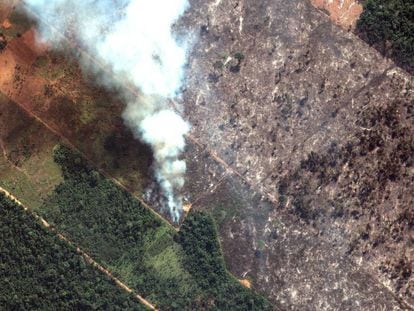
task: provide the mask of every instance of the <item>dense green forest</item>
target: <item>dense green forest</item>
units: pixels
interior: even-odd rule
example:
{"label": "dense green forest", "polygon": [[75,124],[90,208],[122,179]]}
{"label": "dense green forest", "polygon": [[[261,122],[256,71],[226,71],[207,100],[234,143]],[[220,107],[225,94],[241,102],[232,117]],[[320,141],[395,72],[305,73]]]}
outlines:
{"label": "dense green forest", "polygon": [[208,215],[199,213],[191,214],[185,222],[180,233],[143,206],[128,193],[117,186],[92,168],[78,155],[64,146],[55,147],[55,161],[61,166],[65,181],[60,184],[37,212],[77,243],[98,261],[162,310],[264,310],[269,308],[266,300],[253,291],[245,288],[226,271],[214,224]]}
{"label": "dense green forest", "polygon": [[109,278],[91,266],[85,263],[84,259],[70,246],[42,227],[32,215],[1,194],[0,201],[0,310],[146,310],[141,304],[118,288]]}
{"label": "dense green forest", "polygon": [[408,71],[414,74],[414,0],[367,0],[363,2],[364,6],[364,10],[357,24],[357,30],[362,38],[377,49],[383,54],[393,59],[399,65]]}

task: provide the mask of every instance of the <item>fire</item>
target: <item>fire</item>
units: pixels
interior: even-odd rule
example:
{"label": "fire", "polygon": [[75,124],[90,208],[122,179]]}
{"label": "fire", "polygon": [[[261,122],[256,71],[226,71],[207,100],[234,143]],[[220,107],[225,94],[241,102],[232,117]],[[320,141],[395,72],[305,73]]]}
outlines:
{"label": "fire", "polygon": [[189,213],[192,207],[192,204],[186,204],[184,205],[183,206],[183,210],[185,213]]}
{"label": "fire", "polygon": [[7,29],[11,28],[12,24],[10,23],[8,19],[7,19],[1,24],[3,25],[1,25],[3,29]]}
{"label": "fire", "polygon": [[247,288],[251,289],[249,288],[251,288],[251,284],[250,280],[246,279],[243,279],[239,280],[240,283]]}

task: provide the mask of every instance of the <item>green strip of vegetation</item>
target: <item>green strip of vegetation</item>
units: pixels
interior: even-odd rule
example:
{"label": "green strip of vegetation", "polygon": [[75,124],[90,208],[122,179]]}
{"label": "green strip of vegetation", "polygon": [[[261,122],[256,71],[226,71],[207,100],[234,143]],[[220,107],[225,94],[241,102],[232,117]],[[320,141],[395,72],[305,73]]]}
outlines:
{"label": "green strip of vegetation", "polygon": [[128,294],[119,289],[112,280],[91,266],[85,263],[84,259],[70,246],[42,227],[34,217],[19,206],[1,194],[0,203],[0,310],[146,310],[146,308]]}
{"label": "green strip of vegetation", "polygon": [[400,66],[414,74],[414,0],[368,0],[364,2],[364,10],[357,24],[357,30],[362,38],[377,49],[383,54],[390,57]]}
{"label": "green strip of vegetation", "polygon": [[212,217],[208,214],[197,212],[192,212],[188,216],[183,224],[179,233],[179,242],[182,246],[186,255],[184,259],[185,266],[203,292],[202,304],[198,306],[199,309],[228,310],[271,310],[271,306],[267,300],[241,285],[238,280],[229,274],[225,268],[225,265],[217,235],[217,231]]}
{"label": "green strip of vegetation", "polygon": [[58,146],[55,150],[55,160],[61,167],[65,181],[58,186],[39,211],[46,219],[63,232],[121,279],[163,310],[265,310],[269,304],[256,293],[240,285],[237,280],[226,271],[214,224],[209,216],[197,213],[191,214],[184,223],[182,233],[177,233],[175,229],[158,218],[149,210],[143,207],[137,200],[93,169],[78,155],[66,147]]}

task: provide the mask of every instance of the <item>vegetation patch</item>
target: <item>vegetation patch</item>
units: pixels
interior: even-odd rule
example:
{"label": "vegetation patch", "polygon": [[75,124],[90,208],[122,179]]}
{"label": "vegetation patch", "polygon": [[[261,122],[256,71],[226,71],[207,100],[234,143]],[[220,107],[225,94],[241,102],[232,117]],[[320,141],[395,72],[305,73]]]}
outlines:
{"label": "vegetation patch", "polygon": [[186,255],[184,261],[187,268],[203,292],[203,297],[198,309],[225,310],[270,310],[271,308],[268,302],[262,297],[244,287],[232,276],[227,272],[217,236],[217,232],[212,217],[207,214],[199,212],[191,212],[186,219],[181,228],[179,235],[179,241],[183,248]]}
{"label": "vegetation patch", "polygon": [[377,49],[383,54],[392,58],[399,65],[410,72],[414,74],[414,1],[410,0],[367,0],[364,4],[364,10],[357,24],[357,30],[362,38]]}
{"label": "vegetation patch", "polygon": [[146,310],[143,305],[121,290],[106,276],[86,263],[82,257],[71,247],[41,226],[33,216],[1,194],[0,199],[0,277],[2,285],[0,289],[0,309],[7,310]]}
{"label": "vegetation patch", "polygon": [[[65,147],[60,146],[55,149],[55,160],[61,167],[65,181],[59,185],[40,210],[42,215],[105,266],[109,267],[111,271],[153,303],[163,310],[193,310],[197,309],[246,310],[263,310],[266,301],[254,292],[243,287],[226,271],[212,218],[203,214],[191,214],[185,222],[180,233],[143,206],[129,194],[88,166],[81,157]],[[199,241],[191,246],[192,241]]]}

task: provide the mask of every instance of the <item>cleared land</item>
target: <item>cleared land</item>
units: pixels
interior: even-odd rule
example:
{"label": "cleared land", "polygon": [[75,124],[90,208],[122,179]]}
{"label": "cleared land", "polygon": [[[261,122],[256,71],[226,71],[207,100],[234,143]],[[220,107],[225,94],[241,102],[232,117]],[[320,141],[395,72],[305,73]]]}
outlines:
{"label": "cleared land", "polygon": [[358,0],[311,0],[311,3],[316,7],[320,9],[329,16],[331,20],[335,23],[348,30],[354,29],[361,14],[363,10],[362,6]]}
{"label": "cleared land", "polygon": [[[413,296],[414,285],[412,207],[413,197],[410,188],[412,181],[411,153],[403,150],[411,147],[413,100],[413,78],[352,34],[337,27],[305,0],[248,2],[235,0],[213,2],[193,1],[193,9],[182,22],[182,29],[195,26],[200,32],[200,39],[190,56],[188,71],[190,75],[182,103],[186,108],[188,118],[194,126],[193,136],[237,172],[224,180],[213,194],[198,202],[194,208],[214,210],[220,206],[223,221],[220,230],[223,247],[230,270],[239,277],[250,276],[255,286],[265,292],[275,304],[280,303],[286,308],[328,308],[340,307],[345,309],[372,308],[409,308],[414,305]],[[393,117],[388,122],[381,117],[388,114]],[[406,154],[407,158],[399,158],[398,154]]]}
{"label": "cleared land", "polygon": [[34,39],[35,34],[33,29],[29,29],[18,37],[10,38],[7,45],[0,55],[0,62],[2,66],[2,74],[0,78],[0,91],[17,104],[33,114],[39,117],[56,133],[64,137],[90,158],[97,166],[103,169],[121,182],[136,194],[140,195],[151,180],[149,169],[152,161],[151,153],[148,147],[137,141],[123,123],[121,116],[123,105],[116,95],[86,81],[94,81],[94,77],[84,77],[74,58],[66,57],[62,54],[53,52],[47,52],[44,47],[37,46]]}

